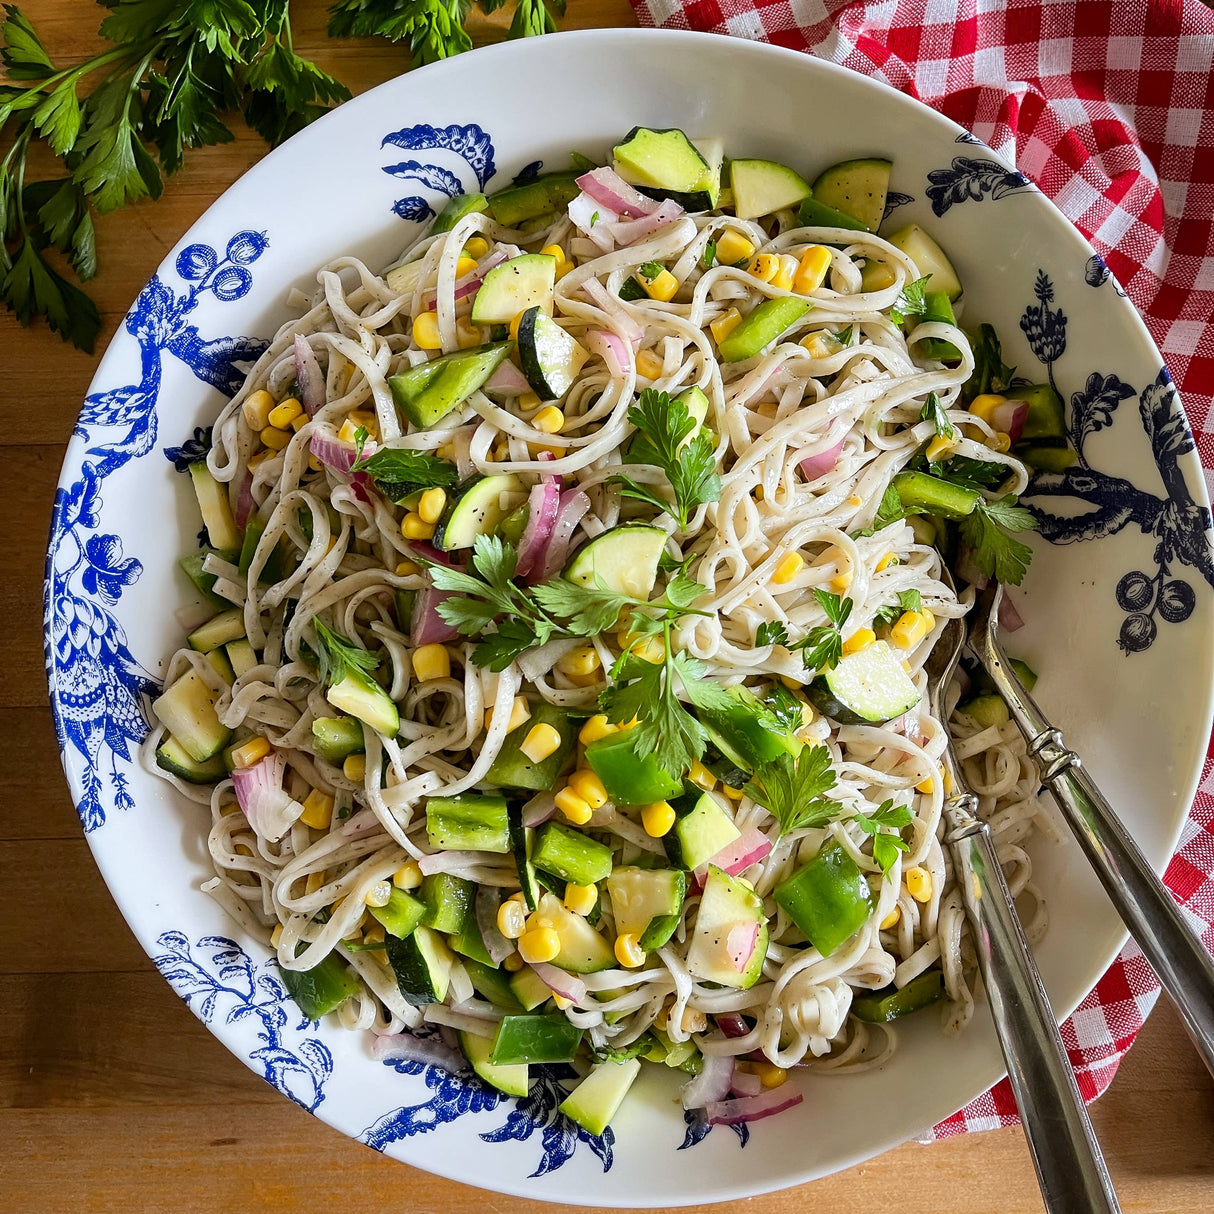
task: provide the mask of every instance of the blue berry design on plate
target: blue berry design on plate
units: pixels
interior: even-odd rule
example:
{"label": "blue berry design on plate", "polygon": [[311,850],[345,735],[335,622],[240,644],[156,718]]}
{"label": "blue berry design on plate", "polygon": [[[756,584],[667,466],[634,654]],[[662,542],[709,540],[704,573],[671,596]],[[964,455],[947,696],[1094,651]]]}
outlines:
{"label": "blue berry design on plate", "polygon": [[572,1158],[580,1143],[585,1145],[601,1161],[604,1172],[612,1168],[614,1136],[610,1127],[600,1136],[590,1134],[558,1111],[577,1072],[565,1065],[533,1067],[530,1094],[521,1098],[508,1097],[480,1081],[470,1070],[454,1074],[436,1065],[404,1060],[390,1060],[384,1064],[405,1075],[420,1075],[431,1094],[427,1100],[395,1109],[381,1117],[359,1135],[359,1140],[381,1152],[394,1142],[436,1129],[463,1116],[513,1106],[502,1125],[478,1134],[485,1143],[524,1142],[539,1134],[541,1155],[532,1177],[539,1177],[559,1169]]}
{"label": "blue berry design on plate", "polygon": [[[1125,616],[1117,642],[1126,654],[1146,651],[1157,637],[1159,622],[1179,624],[1191,617],[1196,605],[1195,587],[1185,576],[1177,576],[1176,565],[1187,566],[1214,588],[1214,551],[1211,547],[1209,510],[1195,503],[1178,461],[1195,447],[1166,368],[1161,368],[1155,379],[1140,391],[1114,374],[1089,373],[1081,390],[1071,393],[1067,436],[1075,453],[1075,463],[1061,472],[1037,471],[1024,495],[1044,538],[1058,544],[1103,538],[1133,524],[1156,541],[1152,554],[1153,570],[1131,570],[1119,580],[1114,595]],[[1155,494],[1092,466],[1085,447],[1091,436],[1115,423],[1121,405],[1137,395],[1141,424],[1148,438],[1165,493]],[[1027,306],[1019,323],[1036,357],[1046,366],[1050,384],[1057,390],[1055,366],[1067,349],[1067,317],[1056,303],[1052,280],[1039,271],[1034,290],[1036,302]],[[1055,514],[1045,507],[1049,498],[1067,499],[1087,508],[1080,513]]]}
{"label": "blue berry design on plate", "polygon": [[247,1057],[259,1064],[266,1081],[303,1108],[313,1112],[325,1099],[324,1087],[333,1072],[332,1054],[317,1036],[301,1036],[316,1025],[302,1014],[283,986],[274,960],[257,965],[237,943],[223,936],[204,936],[192,945],[184,932],[168,931],[156,938],[163,951],[152,957],[152,962],[204,1023],[211,1025],[219,1015],[227,1025],[247,1020],[256,1026],[258,1045]]}
{"label": "blue berry design on plate", "polygon": [[[102,490],[105,479],[153,449],[157,432],[157,410],[165,355],[183,361],[197,377],[230,397],[243,384],[244,366],[259,357],[268,343],[249,337],[203,338],[190,316],[207,294],[224,303],[242,298],[252,287],[252,266],[269,245],[263,232],[243,231],[230,238],[222,256],[210,245],[199,243],[184,248],[174,263],[178,275],[189,286],[178,295],[155,275],[139,295],[124,324],[140,346],[140,381],[87,397],[74,430],[88,445],[78,481],[56,492],[44,589],[44,634],[53,713],[61,752],[73,747],[85,760],[78,811],[86,833],[103,825],[108,810],[132,808],[124,766],[133,759],[132,749],[147,733],[144,698],[157,690],[156,680],[133,658],[125,631],[113,611],[125,590],[142,576],[143,563],[124,551],[123,537],[101,531]],[[112,800],[107,806],[102,773],[108,763]],[[201,441],[198,433],[178,453]]]}
{"label": "blue berry design on plate", "polygon": [[[413,152],[440,152],[449,154],[446,161],[463,160],[459,172],[428,157],[424,160],[411,158],[382,167],[384,172],[405,181],[417,182],[434,193],[450,198],[469,191],[462,175],[463,167],[470,169],[475,179],[475,188],[483,191],[496,171],[493,144],[489,135],[477,124],[455,125],[439,128],[426,124],[418,124],[390,133],[383,138],[380,148],[390,146]],[[418,193],[399,198],[393,205],[394,212],[403,219],[422,222],[436,213],[431,201]]]}

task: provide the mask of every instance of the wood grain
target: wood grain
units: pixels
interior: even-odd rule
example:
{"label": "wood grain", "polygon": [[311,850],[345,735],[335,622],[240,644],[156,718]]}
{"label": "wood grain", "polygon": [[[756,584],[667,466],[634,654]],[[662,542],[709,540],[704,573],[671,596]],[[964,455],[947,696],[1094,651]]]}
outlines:
{"label": "wood grain", "polygon": [[[396,1209],[432,1214],[478,1209],[516,1214],[535,1209],[535,1202],[497,1197],[391,1162],[356,1144],[291,1105],[225,1051],[152,969],[115,907],[90,857],[60,773],[46,697],[41,645],[41,581],[49,513],[63,448],[98,359],[67,347],[42,327],[23,331],[7,313],[0,314],[0,488],[3,648],[0,676],[0,869],[7,877],[0,919],[0,1208],[9,1214],[85,1211]],[[1214,1209],[1214,1089],[1169,1007],[1159,1006],[1093,1116],[1126,1211],[1204,1212]],[[807,1209],[1025,1214],[1042,1208],[1021,1131],[1009,1129],[928,1146],[910,1144],[822,1182],[745,1203],[756,1214],[790,1214]],[[98,224],[101,273],[92,288],[105,318],[100,353],[143,283],[179,236],[265,149],[243,130],[232,145],[195,152],[156,204],[143,203],[105,217]],[[295,0],[296,46],[361,92],[402,71],[407,55],[381,41],[334,43],[323,37],[324,4]],[[79,0],[38,0],[29,7],[57,56],[69,60],[94,50],[98,9]],[[633,24],[627,0],[572,0],[565,29]],[[473,25],[478,44],[502,38],[508,16],[501,14]]]}

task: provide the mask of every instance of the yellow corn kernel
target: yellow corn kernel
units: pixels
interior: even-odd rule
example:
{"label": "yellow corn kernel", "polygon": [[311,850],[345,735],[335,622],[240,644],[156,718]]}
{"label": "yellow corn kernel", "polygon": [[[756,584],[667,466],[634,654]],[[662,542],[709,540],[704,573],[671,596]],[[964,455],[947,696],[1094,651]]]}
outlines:
{"label": "yellow corn kernel", "polygon": [[352,444],[356,444],[358,432],[358,426],[348,418],[342,423],[337,436],[340,441]]}
{"label": "yellow corn kernel", "polygon": [[260,433],[260,438],[265,447],[277,451],[281,451],[287,447],[291,439],[291,434],[286,431],[268,425]]}
{"label": "yellow corn kernel", "polygon": [[708,325],[715,341],[719,344],[726,339],[731,332],[741,323],[741,315],[737,307],[732,307]]}
{"label": "yellow corn kernel", "polygon": [[601,662],[597,651],[593,645],[586,644],[578,646],[561,657],[556,664],[557,668],[567,675],[588,675],[599,669]]}
{"label": "yellow corn kernel", "polygon": [[406,560],[399,561],[394,569],[397,576],[409,576],[418,573],[420,568],[414,561]]}
{"label": "yellow corn kernel", "polygon": [[969,406],[969,412],[988,424],[992,424],[991,419],[995,410],[1006,402],[1006,397],[995,394],[980,394],[973,399]]}
{"label": "yellow corn kernel", "polygon": [[779,255],[780,266],[776,274],[770,281],[770,285],[781,290],[788,291],[792,289],[797,268],[797,259],[789,255]]}
{"label": "yellow corn kernel", "polygon": [[245,422],[251,430],[259,432],[270,424],[269,417],[271,412],[275,407],[274,397],[266,390],[257,390],[249,395],[242,405],[242,411]]}
{"label": "yellow corn kernel", "polygon": [[[531,713],[528,701],[520,695],[514,698],[511,708],[510,716],[507,725],[507,732],[512,732],[530,718]],[[486,731],[492,727],[493,709],[491,705],[485,712],[484,723]]]}
{"label": "yellow corn kernel", "polygon": [[614,951],[616,958],[620,965],[626,968],[639,968],[644,962],[646,953],[641,949],[637,933],[624,933],[617,937],[614,944]]}
{"label": "yellow corn kernel", "polygon": [[472,236],[466,242],[462,253],[466,256],[478,260],[489,252],[489,244],[482,236]]}
{"label": "yellow corn kernel", "polygon": [[553,405],[548,405],[541,409],[532,420],[532,424],[542,432],[550,434],[559,434],[565,424],[565,417],[561,409]]}
{"label": "yellow corn kernel", "polygon": [[895,904],[889,914],[882,919],[879,926],[881,930],[887,930],[893,928],[900,921],[901,915],[900,905]]}
{"label": "yellow corn kernel", "polygon": [[541,250],[541,254],[552,256],[556,260],[555,279],[558,281],[575,268],[565,251],[560,245],[554,244],[545,247]]}
{"label": "yellow corn kernel", "polygon": [[927,630],[930,631],[935,627],[935,615],[926,607],[921,606],[918,613],[922,616],[926,623]]}
{"label": "yellow corn kernel", "polygon": [[830,584],[832,591],[840,594],[846,591],[850,586],[852,579],[852,572],[849,570],[845,570],[831,579]]}
{"label": "yellow corn kernel", "polygon": [[891,551],[882,556],[875,567],[876,571],[880,572],[889,567],[899,563],[898,558],[895,553]]}
{"label": "yellow corn kernel", "polygon": [[234,768],[247,768],[255,765],[271,753],[271,746],[268,740],[262,736],[257,736],[235,748],[231,753],[232,764]]}
{"label": "yellow corn kernel", "polygon": [[771,254],[760,254],[752,259],[746,271],[763,282],[771,282],[781,270],[781,264],[778,256]]}
{"label": "yellow corn kernel", "polygon": [[740,801],[744,795],[744,789],[740,788],[736,788],[723,784],[722,790],[728,799],[735,801]]}
{"label": "yellow corn kernel", "polygon": [[456,338],[457,346],[461,349],[473,348],[484,344],[484,335],[481,327],[473,324],[468,320],[462,317],[456,321]]}
{"label": "yellow corn kernel", "polygon": [[928,776],[917,784],[915,787],[917,791],[925,795],[931,795],[935,786],[933,776]]}
{"label": "yellow corn kernel", "polygon": [[327,874],[325,870],[314,871],[307,875],[305,886],[305,895],[309,895],[316,892],[326,884]]}
{"label": "yellow corn kernel", "polygon": [[420,682],[426,682],[448,678],[451,672],[450,655],[443,645],[436,643],[420,646],[412,652],[414,677]]}
{"label": "yellow corn kernel", "polygon": [[386,935],[383,925],[378,923],[364,931],[363,936],[363,943],[367,945],[376,945],[384,943]]}
{"label": "yellow corn kernel", "polygon": [[779,1087],[787,1080],[787,1070],[767,1061],[757,1061],[752,1064],[752,1070],[759,1078],[762,1087],[767,1090]]}
{"label": "yellow corn kernel", "polygon": [[453,443],[447,443],[436,448],[435,455],[439,458],[451,462],[455,462],[456,458],[456,451]]}
{"label": "yellow corn kernel", "polygon": [[413,340],[420,349],[427,350],[440,350],[442,346],[442,341],[439,331],[437,313],[432,311],[420,313],[414,320],[412,328]]}
{"label": "yellow corn kernel", "polygon": [[777,584],[785,584],[793,580],[804,566],[804,559],[799,553],[789,552],[783,557],[778,564],[772,576],[772,581]]}
{"label": "yellow corn kernel", "polygon": [[621,647],[626,648],[634,655],[645,661],[655,665],[664,661],[666,654],[666,648],[663,640],[657,637],[644,637],[632,641],[630,633],[627,639],[632,643],[626,644],[622,643]]}
{"label": "yellow corn kernel", "polygon": [[271,946],[278,949],[283,932],[283,925],[280,923],[275,926],[271,936]]}
{"label": "yellow corn kernel", "polygon": [[[262,448],[250,457],[247,463],[247,468],[251,471],[267,460],[273,457],[276,453],[268,449]],[[319,471],[323,466],[313,454],[308,456],[308,466],[314,471]]]}
{"label": "yellow corn kernel", "polygon": [[755,252],[755,247],[752,242],[736,230],[726,229],[717,237],[716,252],[716,260],[719,265],[732,266],[745,259],[749,262]]}
{"label": "yellow corn kernel", "polygon": [[402,518],[400,528],[402,537],[408,540],[417,540],[428,541],[433,538],[435,531],[435,525],[424,521],[419,514],[410,511]]}
{"label": "yellow corn kernel", "polygon": [[364,903],[369,907],[385,907],[391,899],[393,884],[388,880],[381,880],[373,884],[366,892],[364,896]]}
{"label": "yellow corn kernel", "polygon": [[504,937],[511,940],[517,940],[523,935],[526,929],[526,916],[524,908],[519,902],[512,900],[507,900],[500,905],[496,917],[497,928]]}
{"label": "yellow corn kernel", "polygon": [[838,344],[831,333],[826,330],[814,330],[801,340],[799,344],[810,353],[814,359],[823,359],[831,356],[839,351]]}
{"label": "yellow corn kernel", "polygon": [[538,926],[528,928],[518,940],[517,946],[519,954],[523,960],[529,964],[538,964],[550,962],[556,958],[560,951],[561,945],[560,937],[554,927]]}
{"label": "yellow corn kernel", "polygon": [[688,774],[688,779],[702,789],[708,791],[715,789],[717,785],[717,778],[700,760],[695,760],[690,767]]}
{"label": "yellow corn kernel", "polygon": [[502,962],[503,968],[507,971],[513,973],[521,971],[525,964],[522,958],[516,950],[508,955]]}
{"label": "yellow corn kernel", "polygon": [[605,788],[601,780],[593,770],[583,768],[576,771],[570,776],[567,783],[570,789],[593,809],[597,809],[604,805],[608,799]]}
{"label": "yellow corn kernel", "polygon": [[306,419],[306,415],[300,402],[295,397],[290,397],[280,403],[271,410],[268,416],[268,424],[279,429],[284,429],[302,416]]}
{"label": "yellow corn kernel", "polygon": [[659,801],[645,806],[642,810],[642,824],[647,835],[653,838],[660,838],[665,836],[673,826],[675,821],[675,812],[667,801]]}
{"label": "yellow corn kernel", "polygon": [[799,262],[794,280],[794,288],[798,293],[807,294],[819,288],[822,284],[831,265],[831,251],[822,245],[811,245],[803,254]]}
{"label": "yellow corn kernel", "polygon": [[617,731],[618,726],[609,722],[605,714],[596,714],[586,721],[579,732],[579,741],[583,746],[587,746]]}
{"label": "yellow corn kernel", "polygon": [[942,435],[936,435],[929,443],[926,449],[926,457],[929,462],[936,462],[945,456],[955,445],[955,440],[947,438]]}
{"label": "yellow corn kernel", "polygon": [[858,507],[863,504],[863,500],[859,495],[853,494],[847,500],[848,504],[854,507]]}
{"label": "yellow corn kernel", "polygon": [[907,611],[902,614],[891,629],[890,637],[894,644],[904,650],[911,650],[921,642],[929,630],[928,620],[919,611]]}
{"label": "yellow corn kernel", "polygon": [[561,743],[561,736],[554,727],[545,723],[539,723],[530,729],[520,748],[523,754],[533,763],[538,763],[555,753]]}
{"label": "yellow corn kernel", "polygon": [[650,298],[660,302],[669,302],[678,291],[680,286],[679,280],[667,269],[663,269],[656,277],[651,280],[645,277],[643,273],[639,274],[639,281]]}
{"label": "yellow corn kernel", "polygon": [[570,822],[576,825],[583,825],[590,820],[592,812],[590,805],[570,787],[564,787],[553,797],[557,807]]}
{"label": "yellow corn kernel", "polygon": [[997,431],[987,439],[986,444],[990,449],[1000,453],[1007,453],[1011,448],[1011,440],[1009,435],[1001,431]]}
{"label": "yellow corn kernel", "polygon": [[566,887],[563,903],[570,912],[584,917],[592,912],[598,900],[598,891],[594,885],[581,885],[569,882]]}
{"label": "yellow corn kernel", "polygon": [[293,431],[297,433],[310,423],[311,419],[306,412],[302,412],[293,419],[290,424]]}
{"label": "yellow corn kernel", "polygon": [[790,690],[794,691],[798,691],[805,685],[800,681],[790,676],[781,675],[780,680],[783,685]]}
{"label": "yellow corn kernel", "polygon": [[423,879],[423,875],[416,860],[410,860],[403,865],[393,874],[392,881],[396,888],[408,891],[419,887]]}
{"label": "yellow corn kernel", "polygon": [[930,872],[922,867],[916,866],[907,870],[904,878],[907,889],[913,899],[921,903],[926,903],[930,901],[933,895],[933,882]]}
{"label": "yellow corn kernel", "polygon": [[512,340],[517,341],[522,318],[525,314],[525,310],[516,314],[510,322],[509,327],[509,333]]}
{"label": "yellow corn kernel", "polygon": [[638,352],[635,359],[637,374],[651,380],[655,380],[662,376],[664,367],[663,360],[651,349],[646,349]]}
{"label": "yellow corn kernel", "polygon": [[427,490],[421,494],[416,512],[426,524],[435,524],[439,521],[446,506],[447,497],[444,489],[435,487]]}
{"label": "yellow corn kernel", "polygon": [[875,632],[870,628],[859,628],[842,642],[842,654],[847,655],[861,651],[875,642]]}
{"label": "yellow corn kernel", "polygon": [[553,991],[552,998],[555,1006],[561,1011],[573,1006],[573,1001]]}
{"label": "yellow corn kernel", "polygon": [[364,781],[366,772],[366,754],[351,754],[343,762],[342,769],[344,777],[353,783],[360,783]]}
{"label": "yellow corn kernel", "polygon": [[313,829],[321,830],[326,829],[330,826],[334,807],[334,798],[320,789],[313,789],[304,800],[304,811],[300,819],[304,824]]}
{"label": "yellow corn kernel", "polygon": [[477,263],[475,258],[467,255],[461,255],[457,261],[455,272],[457,280],[473,272],[477,269]]}

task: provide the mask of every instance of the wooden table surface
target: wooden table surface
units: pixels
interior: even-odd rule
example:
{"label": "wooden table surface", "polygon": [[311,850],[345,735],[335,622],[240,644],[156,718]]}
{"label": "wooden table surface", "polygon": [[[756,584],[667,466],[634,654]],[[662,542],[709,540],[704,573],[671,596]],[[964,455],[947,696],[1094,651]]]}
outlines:
{"label": "wooden table surface", "polygon": [[[0,905],[0,1209],[6,1212],[114,1211],[322,1210],[337,1203],[362,1214],[392,1209],[446,1214],[474,1207],[520,1214],[534,1202],[487,1195],[384,1158],[345,1138],[285,1100],[225,1051],[162,980],[132,938],[92,862],[60,771],[47,701],[40,634],[42,573],[51,502],[65,443],[96,363],[130,302],[177,238],[265,149],[240,127],[236,143],[192,153],[159,202],[131,206],[98,222],[100,276],[92,286],[104,319],[96,357],[71,349],[41,325],[26,331],[0,311],[0,518],[1,618],[7,621],[0,674],[0,870],[9,889]],[[1126,1211],[1209,1211],[1214,1208],[1214,1089],[1169,1006],[1160,1004],[1093,1117]],[[1025,1143],[1017,1128],[926,1146],[910,1144],[827,1180],[747,1203],[757,1213],[821,1210],[1017,1212],[1042,1209]],[[403,69],[405,54],[383,42],[332,43],[324,37],[322,3],[295,0],[296,45],[360,93]],[[57,57],[91,52],[100,10],[82,0],[35,0],[27,5]],[[627,0],[572,0],[565,29],[633,24]],[[478,43],[501,38],[503,22],[479,20],[473,28]]]}

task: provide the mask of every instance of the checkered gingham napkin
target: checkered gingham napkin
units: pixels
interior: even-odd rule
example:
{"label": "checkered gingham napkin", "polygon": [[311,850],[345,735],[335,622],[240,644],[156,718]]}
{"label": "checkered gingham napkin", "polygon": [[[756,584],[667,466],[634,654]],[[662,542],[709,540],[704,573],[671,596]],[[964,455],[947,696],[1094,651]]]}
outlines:
{"label": "checkered gingham napkin", "polygon": [[[1197,0],[716,0],[631,0],[641,25],[724,32],[807,52],[890,84],[965,126],[1034,181],[1088,238],[1140,310],[1180,389],[1212,493],[1214,489],[1214,41],[1214,14]],[[1130,944],[1061,1030],[1084,1099],[1093,1100],[1105,1091],[1159,994],[1157,982],[1138,948]],[[1211,949],[1214,942],[1214,745],[1207,755],[1199,792],[1164,880]],[[937,1138],[1017,1123],[1015,1100],[1006,1079],[929,1132]]]}

